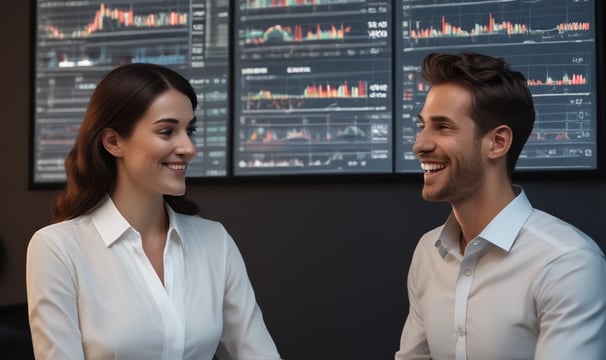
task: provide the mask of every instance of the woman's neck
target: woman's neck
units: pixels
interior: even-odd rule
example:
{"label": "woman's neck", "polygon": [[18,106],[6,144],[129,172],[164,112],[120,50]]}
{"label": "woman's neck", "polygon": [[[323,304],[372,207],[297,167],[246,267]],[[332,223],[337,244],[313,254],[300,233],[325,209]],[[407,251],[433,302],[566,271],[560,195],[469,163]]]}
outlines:
{"label": "woman's neck", "polygon": [[116,207],[133,228],[139,232],[145,238],[146,234],[166,233],[168,226],[168,215],[165,208],[163,196],[159,195],[148,196],[144,196],[140,193],[134,192],[126,192],[116,190],[110,195]]}

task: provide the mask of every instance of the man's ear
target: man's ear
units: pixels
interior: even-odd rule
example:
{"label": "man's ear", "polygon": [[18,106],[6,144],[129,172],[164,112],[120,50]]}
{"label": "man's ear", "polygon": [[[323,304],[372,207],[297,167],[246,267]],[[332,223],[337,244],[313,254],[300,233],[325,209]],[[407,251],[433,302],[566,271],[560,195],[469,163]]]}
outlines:
{"label": "man's ear", "polygon": [[116,131],[112,129],[107,128],[103,130],[101,135],[104,148],[112,155],[115,157],[123,157],[123,152],[120,146],[119,137]]}
{"label": "man's ear", "polygon": [[510,127],[506,125],[500,125],[492,130],[489,134],[490,145],[489,150],[488,156],[492,159],[496,159],[502,157],[506,157],[512,142],[513,135]]}

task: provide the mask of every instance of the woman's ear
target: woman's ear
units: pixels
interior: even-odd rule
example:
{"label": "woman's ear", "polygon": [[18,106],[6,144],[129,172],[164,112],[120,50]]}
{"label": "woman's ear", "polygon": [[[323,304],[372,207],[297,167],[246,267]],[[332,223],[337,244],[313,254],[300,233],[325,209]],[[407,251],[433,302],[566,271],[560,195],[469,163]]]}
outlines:
{"label": "woman's ear", "polygon": [[123,153],[119,141],[119,136],[116,131],[112,129],[107,128],[103,130],[101,135],[104,148],[112,155],[115,157],[122,157]]}
{"label": "woman's ear", "polygon": [[512,132],[510,127],[506,125],[500,125],[492,130],[490,133],[490,141],[489,158],[496,159],[502,157],[506,157],[512,142]]}

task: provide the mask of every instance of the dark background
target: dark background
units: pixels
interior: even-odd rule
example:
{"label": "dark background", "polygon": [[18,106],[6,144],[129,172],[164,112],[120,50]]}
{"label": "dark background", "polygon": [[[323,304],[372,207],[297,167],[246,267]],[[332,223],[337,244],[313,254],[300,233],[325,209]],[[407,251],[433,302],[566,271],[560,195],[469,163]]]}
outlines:
{"label": "dark background", "polygon": [[[190,184],[188,194],[201,206],[203,216],[221,221],[232,234],[244,257],[268,326],[283,357],[292,360],[355,359],[374,360],[390,359],[397,350],[401,328],[408,309],[405,279],[412,251],[422,233],[444,221],[449,209],[446,204],[426,203],[420,198],[421,177],[397,179],[340,178],[322,179],[284,178],[271,181]],[[30,1],[4,1],[0,17],[0,43],[4,52],[0,59],[0,118],[2,133],[0,152],[3,164],[0,176],[0,232],[6,263],[0,282],[0,336],[5,334],[3,327],[8,327],[12,340],[13,329],[22,330],[25,322],[25,252],[28,240],[36,229],[50,221],[49,209],[54,190],[29,190],[30,56]],[[564,178],[547,175],[518,179],[534,206],[552,213],[574,224],[596,239],[602,248],[606,250],[606,180],[595,177]],[[7,354],[7,342],[0,342],[0,354]]]}

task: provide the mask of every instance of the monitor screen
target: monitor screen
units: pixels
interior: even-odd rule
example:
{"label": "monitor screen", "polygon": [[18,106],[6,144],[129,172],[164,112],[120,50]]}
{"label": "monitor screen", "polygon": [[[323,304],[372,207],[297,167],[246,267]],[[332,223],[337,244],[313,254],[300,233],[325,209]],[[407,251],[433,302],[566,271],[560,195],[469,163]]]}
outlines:
{"label": "monitor screen", "polygon": [[199,97],[196,116],[200,121],[194,137],[198,153],[187,170],[191,177],[221,177],[227,175],[228,167],[229,108],[228,103],[229,75],[228,54],[230,13],[228,0],[151,0],[131,2],[109,1],[77,1],[37,0],[35,8],[34,75],[32,153],[31,184],[60,183],[65,181],[64,159],[73,144],[90,96],[102,76],[118,65],[137,62],[157,63],[172,68],[190,80]]}
{"label": "monitor screen", "polygon": [[295,0],[239,0],[235,8],[234,99],[234,175],[242,175],[392,173],[392,82],[391,1]]}
{"label": "monitor screen", "polygon": [[519,158],[516,171],[596,170],[598,166],[598,148],[596,78],[595,5],[593,0],[533,0],[465,1],[399,0],[397,7],[396,93],[395,130],[395,172],[421,172],[420,166],[412,150],[417,131],[416,121],[429,88],[419,76],[420,64],[426,55],[433,52],[450,52],[473,51],[500,57],[526,76],[535,106],[536,117],[534,129]]}

